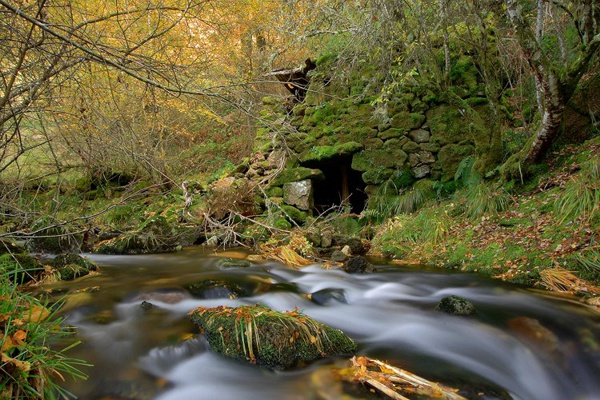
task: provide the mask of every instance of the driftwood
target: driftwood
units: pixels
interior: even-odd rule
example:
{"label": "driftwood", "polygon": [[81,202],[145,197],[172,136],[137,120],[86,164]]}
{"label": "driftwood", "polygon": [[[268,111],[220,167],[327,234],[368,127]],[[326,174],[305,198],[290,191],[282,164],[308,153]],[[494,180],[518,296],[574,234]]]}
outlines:
{"label": "driftwood", "polygon": [[350,360],[352,365],[348,368],[338,371],[342,379],[351,382],[357,382],[368,385],[382,394],[392,399],[399,400],[410,400],[403,395],[409,395],[426,396],[433,399],[462,400],[467,400],[466,398],[458,394],[456,389],[450,388],[423,378],[409,372],[375,359],[360,356],[362,357],[354,357]]}

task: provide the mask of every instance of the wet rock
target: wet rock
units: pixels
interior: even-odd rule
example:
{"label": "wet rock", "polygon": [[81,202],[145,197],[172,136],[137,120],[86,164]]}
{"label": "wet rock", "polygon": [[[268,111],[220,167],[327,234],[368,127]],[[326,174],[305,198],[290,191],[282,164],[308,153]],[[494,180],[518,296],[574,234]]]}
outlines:
{"label": "wet rock", "polygon": [[222,258],[217,261],[216,265],[219,269],[223,270],[235,268],[246,268],[251,266],[253,264],[249,261],[244,259],[224,258]]}
{"label": "wet rock", "polygon": [[342,262],[346,259],[346,255],[341,251],[340,250],[336,250],[332,252],[331,257],[330,257],[332,261],[337,262]]}
{"label": "wet rock", "polygon": [[321,305],[327,304],[332,301],[336,301],[342,303],[347,303],[345,296],[344,289],[323,289],[318,291],[317,291],[308,295],[309,299],[315,303]]}
{"label": "wet rock", "polygon": [[223,307],[207,308],[200,307],[189,313],[191,320],[203,330],[211,350],[230,358],[275,369],[286,369],[331,356],[351,356],[356,350],[356,344],[341,331],[321,323],[295,310],[282,313],[261,305],[236,307]]}
{"label": "wet rock", "polygon": [[92,271],[97,271],[98,269],[96,264],[88,259],[74,253],[65,253],[59,255],[53,259],[52,266],[58,271],[61,280],[72,280],[79,277],[87,275]]}
{"label": "wet rock", "polygon": [[342,235],[335,235],[333,238],[333,245],[338,246],[342,248],[348,246],[351,254],[358,255],[365,254],[367,250],[364,245],[361,239],[353,237]]}
{"label": "wet rock", "polygon": [[208,279],[195,282],[187,285],[186,288],[194,297],[204,299],[235,298],[248,296],[252,295],[252,290],[246,288],[235,282],[218,279]]}
{"label": "wet rock", "polygon": [[364,257],[360,256],[356,256],[351,258],[345,262],[342,268],[345,271],[349,273],[371,273],[376,271],[375,267],[369,263]]}
{"label": "wet rock", "polygon": [[442,312],[455,315],[471,315],[476,313],[475,306],[468,300],[459,296],[452,295],[444,297],[440,300],[435,309]]}
{"label": "wet rock", "polygon": [[151,303],[146,301],[142,301],[141,305],[140,303],[140,308],[145,311],[153,310],[154,309],[158,309],[159,307]]}

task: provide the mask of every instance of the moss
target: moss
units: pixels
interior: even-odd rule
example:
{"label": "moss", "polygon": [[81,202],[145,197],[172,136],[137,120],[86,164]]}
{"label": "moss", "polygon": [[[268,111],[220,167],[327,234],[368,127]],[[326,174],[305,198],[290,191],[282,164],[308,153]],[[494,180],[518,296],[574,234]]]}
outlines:
{"label": "moss", "polygon": [[290,230],[292,227],[291,223],[287,220],[284,218],[278,218],[274,223],[274,227],[279,229],[286,230]]}
{"label": "moss", "polygon": [[416,180],[412,171],[408,166],[404,166],[402,169],[396,170],[391,174],[390,180],[397,189],[406,188],[412,186]]}
{"label": "moss", "polygon": [[397,148],[392,149],[380,149],[364,150],[355,154],[352,158],[351,168],[355,170],[364,172],[376,168],[399,168],[405,163],[408,157],[406,153],[402,150]]}
{"label": "moss", "polygon": [[325,179],[322,171],[318,169],[314,169],[303,167],[297,167],[295,168],[286,168],[272,181],[271,186],[280,186],[286,183],[299,181],[307,179],[320,180]]}
{"label": "moss", "polygon": [[98,270],[97,265],[88,259],[73,253],[64,253],[66,254],[61,254],[54,258],[51,265],[58,270],[61,280],[71,280],[88,274],[92,271]]}
{"label": "moss", "polygon": [[414,129],[421,127],[425,120],[425,116],[418,113],[400,112],[392,116],[391,127],[401,130],[404,134]]}
{"label": "moss", "polygon": [[70,231],[81,231],[77,227],[67,226],[56,224],[53,221],[42,219],[33,223],[30,228],[35,233],[31,239],[27,242],[27,249],[33,252],[43,252],[53,254],[58,254],[67,251],[79,250],[79,245],[82,241],[82,234],[75,234]]}
{"label": "moss", "polygon": [[442,171],[442,182],[446,182],[453,179],[459,165],[463,159],[474,154],[475,148],[470,145],[451,144],[441,148],[438,154],[438,159],[440,163]]}
{"label": "moss", "polygon": [[406,131],[407,130],[395,128],[390,128],[380,132],[379,132],[377,136],[383,140],[387,140],[397,138],[399,138],[405,135]]}
{"label": "moss", "polygon": [[291,220],[299,224],[303,224],[306,220],[309,214],[296,208],[292,206],[286,205],[281,205],[280,207]]}
{"label": "moss", "polygon": [[265,190],[267,191],[265,191],[268,197],[283,197],[283,191],[282,187],[278,186],[270,186],[270,187]]}
{"label": "moss", "polygon": [[340,156],[351,155],[363,149],[363,145],[360,143],[351,141],[335,145],[315,146],[310,149],[301,155],[300,159],[302,163],[318,162]]}
{"label": "moss", "polygon": [[190,313],[191,320],[203,330],[211,350],[228,357],[274,369],[286,369],[331,356],[351,356],[356,350],[356,344],[342,332],[312,319],[296,310],[283,313],[259,305],[234,308],[221,306],[214,308],[197,308]]}
{"label": "moss", "polygon": [[362,179],[366,184],[371,185],[376,185],[380,184],[384,182],[390,178],[394,172],[394,169],[385,168],[380,166],[366,171],[362,174]]}
{"label": "moss", "polygon": [[479,90],[478,78],[479,74],[475,66],[471,57],[463,55],[453,62],[450,74],[450,78],[453,85],[461,86],[465,94],[473,95]]}
{"label": "moss", "polygon": [[431,135],[430,141],[441,146],[452,143],[458,143],[470,139],[470,134],[468,125],[468,121],[465,120],[458,107],[454,106],[444,105],[431,109],[426,113]]}
{"label": "moss", "polygon": [[37,259],[26,253],[21,253],[13,254],[8,253],[0,255],[0,273],[9,277],[10,280],[18,284],[23,284],[35,279],[36,276],[45,270],[37,260]]}

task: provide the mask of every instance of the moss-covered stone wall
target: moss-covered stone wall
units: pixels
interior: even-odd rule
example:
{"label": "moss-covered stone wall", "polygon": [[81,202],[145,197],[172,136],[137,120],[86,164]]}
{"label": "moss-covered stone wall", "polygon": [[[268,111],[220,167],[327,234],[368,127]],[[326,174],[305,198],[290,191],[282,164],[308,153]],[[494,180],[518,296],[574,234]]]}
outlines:
{"label": "moss-covered stone wall", "polygon": [[[278,102],[271,98],[264,99],[263,126],[259,130],[255,148],[263,164],[250,165],[251,170],[273,171],[274,167],[264,167],[272,152],[283,149],[287,150],[283,171],[271,181],[271,186],[283,187],[284,183],[306,179],[344,179],[319,174],[322,165],[349,160],[352,170],[360,172],[368,193],[376,193],[378,186],[391,181],[399,191],[420,179],[437,180],[445,183],[453,179],[460,163],[464,158],[475,155],[479,146],[489,146],[492,128],[486,125],[487,102],[472,79],[464,79],[463,90],[455,90],[453,97],[434,92],[423,86],[413,86],[400,89],[383,102],[372,96],[351,94],[358,84],[352,81],[345,83],[336,77],[335,65],[329,60],[320,63],[312,78],[305,102],[288,111]],[[360,79],[359,73],[354,79]]]}

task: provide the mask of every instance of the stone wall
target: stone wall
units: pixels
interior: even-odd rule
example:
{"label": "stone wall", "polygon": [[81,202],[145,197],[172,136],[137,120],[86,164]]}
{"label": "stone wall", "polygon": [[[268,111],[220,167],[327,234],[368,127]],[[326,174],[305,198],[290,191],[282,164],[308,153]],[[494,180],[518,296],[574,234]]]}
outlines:
{"label": "stone wall", "polygon": [[474,156],[479,143],[490,143],[490,127],[485,125],[483,116],[490,111],[477,86],[463,89],[464,98],[455,103],[467,105],[468,111],[459,106],[440,100],[441,96],[421,87],[409,88],[384,103],[376,102],[373,97],[364,96],[348,97],[350,89],[334,78],[325,78],[323,74],[317,74],[312,79],[305,102],[297,105],[288,113],[276,99],[265,98],[262,116],[265,125],[259,129],[255,148],[262,163],[250,163],[250,175],[263,177],[277,168],[267,161],[274,154],[287,156],[283,162],[279,159],[279,176],[271,180],[271,187],[283,188],[283,201],[292,206],[298,200],[286,201],[294,196],[284,193],[290,190],[286,183],[315,179],[335,180],[342,177],[323,176],[322,171],[324,164],[348,162],[352,170],[360,172],[366,193],[375,193],[380,185],[390,181],[400,191],[422,178],[444,182],[452,180],[461,161],[466,157]]}

